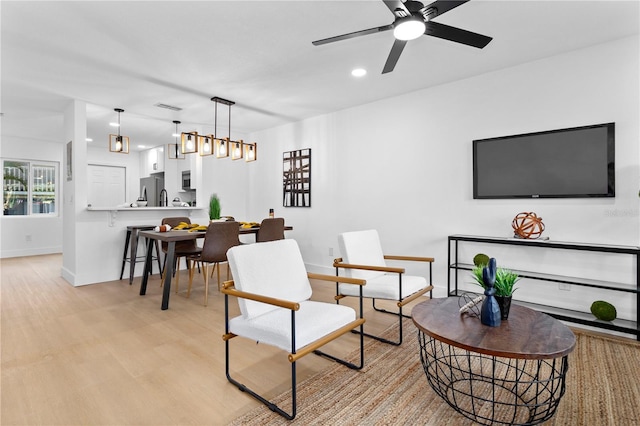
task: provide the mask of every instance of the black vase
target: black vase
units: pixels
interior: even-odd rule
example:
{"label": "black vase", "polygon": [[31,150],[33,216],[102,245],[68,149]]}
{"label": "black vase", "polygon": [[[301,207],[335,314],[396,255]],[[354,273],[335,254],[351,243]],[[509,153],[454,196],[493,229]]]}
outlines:
{"label": "black vase", "polygon": [[503,320],[507,320],[509,315],[512,298],[512,296],[495,296],[496,299],[501,313],[501,319]]}

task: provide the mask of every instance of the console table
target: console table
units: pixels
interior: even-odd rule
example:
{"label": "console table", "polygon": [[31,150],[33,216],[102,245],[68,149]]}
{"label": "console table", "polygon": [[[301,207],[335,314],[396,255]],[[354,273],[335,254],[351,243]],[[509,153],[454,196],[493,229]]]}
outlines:
{"label": "console table", "polygon": [[592,314],[520,301],[516,301],[537,310],[545,312],[557,319],[630,334],[635,335],[640,342],[640,323],[637,316],[640,311],[640,247],[563,242],[544,240],[532,240],[478,236],[460,235],[450,235],[448,239],[448,269],[447,292],[448,296],[460,296],[463,292],[458,289],[459,277],[459,271],[471,271],[475,265],[460,263],[458,256],[458,245],[467,242],[487,244],[496,244],[523,247],[539,247],[547,249],[568,250],[579,252],[596,252],[635,256],[635,284],[626,284],[546,274],[539,272],[524,271],[513,271],[523,278],[567,284],[629,294],[635,298],[636,316],[636,321],[617,319],[610,322],[597,320]]}
{"label": "console table", "polygon": [[418,328],[421,361],[428,381],[433,390],[458,412],[478,423],[489,425],[530,425],[544,422],[553,416],[565,391],[565,377],[569,366],[568,355],[575,348],[576,338],[572,331],[559,321],[543,313],[518,305],[512,305],[509,319],[496,328],[483,325],[479,318],[459,313],[458,298],[449,297],[428,300],[415,306],[412,311],[413,322]]}

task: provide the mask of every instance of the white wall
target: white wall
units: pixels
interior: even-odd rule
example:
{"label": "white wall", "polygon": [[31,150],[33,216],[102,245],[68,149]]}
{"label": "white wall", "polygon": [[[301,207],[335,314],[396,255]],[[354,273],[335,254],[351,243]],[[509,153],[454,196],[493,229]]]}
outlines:
{"label": "white wall", "polygon": [[[62,190],[57,202],[58,216],[0,216],[0,258],[55,253],[60,253],[62,249]],[[2,158],[13,159],[35,160],[57,162],[59,167],[58,178],[58,189],[62,189],[62,183],[65,178],[65,171],[63,163],[63,152],[65,148],[64,144],[38,141],[31,141],[2,137]]]}
{"label": "white wall", "polygon": [[[378,229],[386,252],[436,256],[434,279],[440,296],[445,294],[447,274],[447,236],[453,234],[512,236],[511,220],[520,211],[534,211],[543,217],[546,227],[545,235],[555,240],[636,245],[640,243],[640,184],[638,52],[638,37],[633,37],[580,50],[507,69],[263,131],[251,135],[260,145],[260,158],[250,177],[249,214],[257,218],[273,206],[296,230],[290,235],[299,240],[305,261],[311,269],[330,268],[333,257],[329,255],[332,248],[337,257],[337,234],[344,231],[372,228]],[[472,140],[476,139],[594,124],[616,122],[616,198],[611,199],[472,200]],[[300,148],[312,148],[312,208],[281,208],[282,152]],[[635,268],[625,261],[619,269],[625,280],[634,278]],[[572,266],[570,274],[579,274],[587,266],[580,264]],[[624,309],[635,310],[626,295]],[[558,262],[557,256],[535,261]],[[591,265],[587,271],[597,270],[599,265]]]}

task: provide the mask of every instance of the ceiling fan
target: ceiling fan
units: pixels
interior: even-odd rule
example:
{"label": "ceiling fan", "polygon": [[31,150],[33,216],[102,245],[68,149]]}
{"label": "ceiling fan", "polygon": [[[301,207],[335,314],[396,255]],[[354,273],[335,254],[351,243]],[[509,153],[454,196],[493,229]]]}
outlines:
{"label": "ceiling fan", "polygon": [[382,74],[392,72],[407,42],[424,34],[483,49],[493,38],[432,21],[432,19],[441,15],[465,3],[470,0],[455,1],[451,0],[438,0],[426,6],[418,1],[409,0],[405,1],[397,0],[382,0],[395,17],[395,21],[391,24],[336,36],[311,42],[316,46],[393,29],[395,40],[382,72]]}

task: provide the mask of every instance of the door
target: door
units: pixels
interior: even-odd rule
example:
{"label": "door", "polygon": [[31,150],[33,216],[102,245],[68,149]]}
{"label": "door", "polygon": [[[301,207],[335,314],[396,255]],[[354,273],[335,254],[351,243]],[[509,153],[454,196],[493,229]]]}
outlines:
{"label": "door", "polygon": [[88,204],[94,207],[114,207],[126,203],[126,168],[118,166],[107,166],[90,164],[88,167]]}

